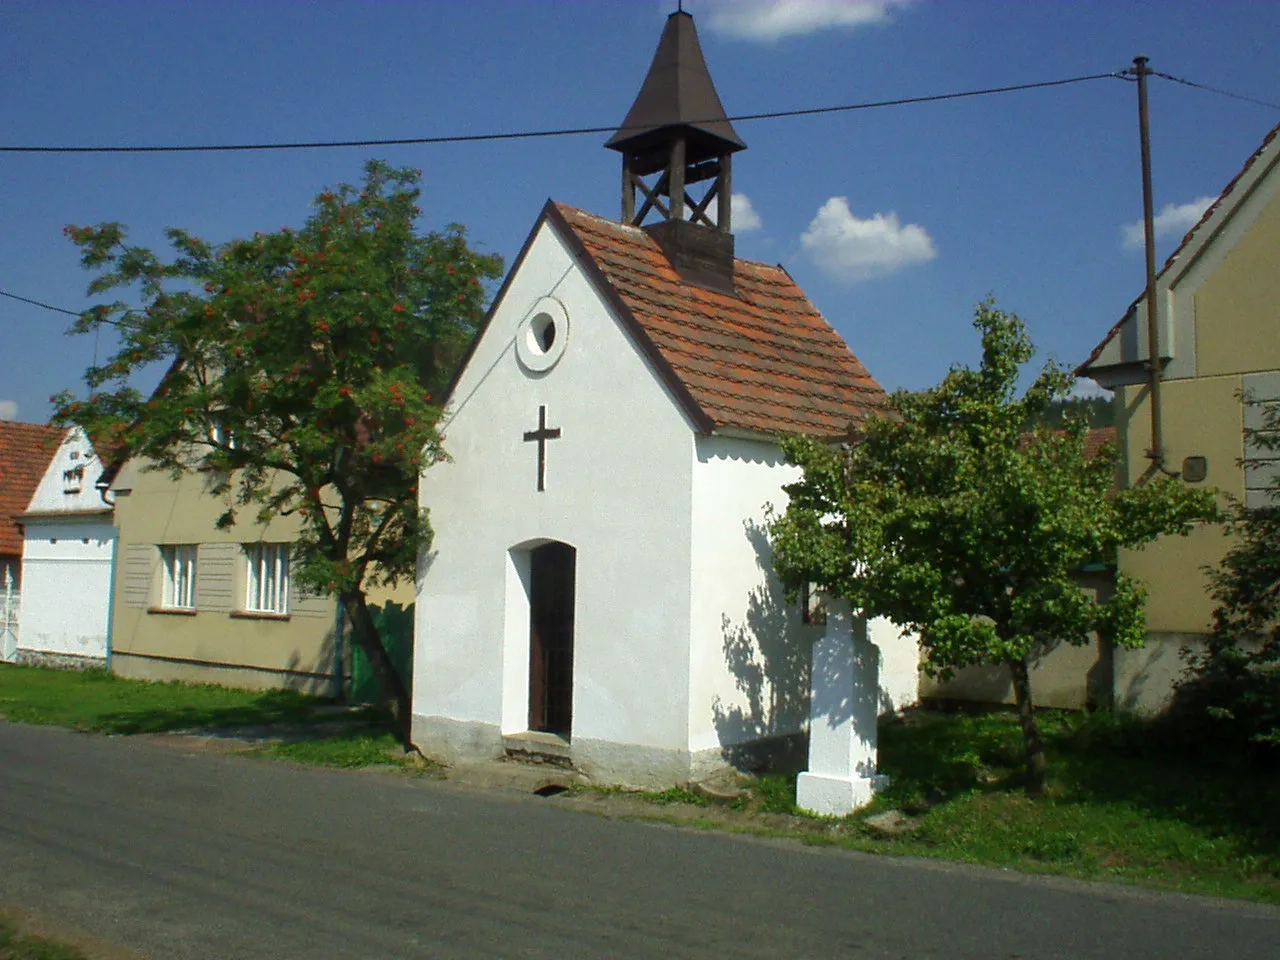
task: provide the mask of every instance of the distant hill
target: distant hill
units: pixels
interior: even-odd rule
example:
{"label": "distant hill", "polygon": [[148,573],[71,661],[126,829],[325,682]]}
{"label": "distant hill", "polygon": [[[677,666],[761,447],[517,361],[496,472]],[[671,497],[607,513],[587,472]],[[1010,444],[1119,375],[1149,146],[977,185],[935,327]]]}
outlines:
{"label": "distant hill", "polygon": [[1049,426],[1058,426],[1068,414],[1085,419],[1089,427],[1105,427],[1114,425],[1114,415],[1111,397],[1091,397],[1089,398],[1072,398],[1054,402],[1040,421]]}

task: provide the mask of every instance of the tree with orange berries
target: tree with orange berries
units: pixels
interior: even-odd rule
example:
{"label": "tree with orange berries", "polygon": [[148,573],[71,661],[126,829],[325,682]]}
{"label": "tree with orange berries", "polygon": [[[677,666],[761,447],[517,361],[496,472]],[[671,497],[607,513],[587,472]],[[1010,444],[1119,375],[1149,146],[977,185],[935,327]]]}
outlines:
{"label": "tree with orange berries", "polygon": [[[410,697],[375,628],[366,598],[367,588],[414,578],[418,553],[431,542],[428,514],[417,503],[418,474],[444,456],[437,427],[440,397],[478,328],[492,281],[502,273],[501,258],[472,250],[459,224],[437,232],[417,233],[419,172],[370,161],[361,186],[342,185],[319,195],[304,226],[214,245],[176,228],[166,232],[175,254],[169,261],[130,243],[116,222],[65,230],[80,249],[82,265],[98,274],[88,287],[92,296],[123,288],[134,291],[134,300],[99,304],[78,317],[71,332],[88,333],[112,324],[120,334],[118,351],[86,372],[91,398],[79,401],[68,391],[54,398],[59,423],[74,423],[111,444],[119,460],[138,458],[150,468],[178,473],[201,467],[216,479],[211,493],[226,500],[221,526],[296,513],[303,523],[292,553],[292,576],[302,588],[339,598],[350,620],[353,639],[369,659],[404,743],[409,746]],[[130,385],[139,369],[160,362],[169,366],[158,388],[146,396]]]}

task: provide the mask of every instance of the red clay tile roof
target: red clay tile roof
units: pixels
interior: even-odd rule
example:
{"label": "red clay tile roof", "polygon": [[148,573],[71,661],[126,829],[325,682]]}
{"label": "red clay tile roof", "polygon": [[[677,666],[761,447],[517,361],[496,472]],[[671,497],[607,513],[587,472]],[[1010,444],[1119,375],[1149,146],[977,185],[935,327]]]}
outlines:
{"label": "red clay tile roof", "polygon": [[[1257,149],[1190,230],[1185,234],[1178,246],[1168,258],[1157,275],[1157,282],[1179,259],[1184,250],[1192,241],[1195,235],[1232,193],[1240,181],[1280,133],[1280,124],[1271,130]],[[1076,376],[1089,376],[1087,368],[1099,358],[1106,347],[1120,332],[1130,317],[1136,314],[1136,309],[1145,297],[1145,290],[1132,303],[1085,360],[1075,370]]]}
{"label": "red clay tile roof", "polygon": [[1091,459],[1098,454],[1104,446],[1117,444],[1117,432],[1114,426],[1091,429],[1086,436],[1086,447],[1085,454],[1087,459]]}
{"label": "red clay tile roof", "polygon": [[885,392],[783,268],[740,259],[735,260],[735,295],[708,290],[683,281],[655,241],[642,230],[559,204],[548,203],[543,215],[559,224],[570,243],[576,242],[588,271],[594,274],[645,351],[702,431],[731,429],[763,434],[800,433],[831,437],[845,435],[851,423],[861,421],[885,400]]}
{"label": "red clay tile roof", "polygon": [[65,428],[18,422],[0,420],[0,554],[22,555],[23,539],[15,518],[24,512],[66,432]]}

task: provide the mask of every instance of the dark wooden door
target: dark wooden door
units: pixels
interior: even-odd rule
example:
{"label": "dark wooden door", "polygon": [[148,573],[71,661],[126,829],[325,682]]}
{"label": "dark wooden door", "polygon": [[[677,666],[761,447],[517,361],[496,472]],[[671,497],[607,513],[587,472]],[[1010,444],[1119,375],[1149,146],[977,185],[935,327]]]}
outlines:
{"label": "dark wooden door", "polygon": [[569,739],[572,719],[574,610],[576,550],[564,543],[549,543],[534,549],[531,556],[530,667],[529,730],[553,733]]}

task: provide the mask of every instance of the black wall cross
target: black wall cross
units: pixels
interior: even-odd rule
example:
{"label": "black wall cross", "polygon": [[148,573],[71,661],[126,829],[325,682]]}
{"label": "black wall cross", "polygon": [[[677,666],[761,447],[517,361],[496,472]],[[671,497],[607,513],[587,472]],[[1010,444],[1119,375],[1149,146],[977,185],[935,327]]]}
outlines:
{"label": "black wall cross", "polygon": [[540,404],[538,416],[539,422],[537,430],[527,431],[522,435],[525,442],[537,442],[538,446],[537,477],[537,491],[544,492],[545,486],[546,441],[561,438],[561,428],[548,428],[546,424],[546,407]]}

